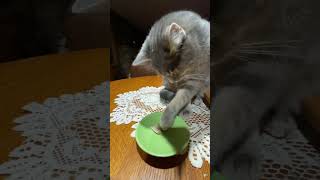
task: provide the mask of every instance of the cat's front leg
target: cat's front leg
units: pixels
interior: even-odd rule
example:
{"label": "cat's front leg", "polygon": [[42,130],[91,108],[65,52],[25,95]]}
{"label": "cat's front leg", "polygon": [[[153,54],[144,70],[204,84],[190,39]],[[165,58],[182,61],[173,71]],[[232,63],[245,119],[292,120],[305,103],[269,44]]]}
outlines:
{"label": "cat's front leg", "polygon": [[175,94],[175,92],[168,90],[170,89],[165,88],[161,90],[160,93],[160,98],[161,102],[165,103],[166,104],[170,103],[173,98],[174,98]]}
{"label": "cat's front leg", "polygon": [[225,179],[246,180],[258,180],[260,176],[260,163],[262,159],[261,150],[261,138],[259,134],[258,130],[253,131],[248,137],[244,139],[240,147],[235,149],[228,154],[225,159],[223,163],[222,173],[227,178]]}
{"label": "cat's front leg", "polygon": [[211,108],[211,115],[213,123],[213,127],[210,128],[213,136],[213,159],[214,167],[218,169],[227,179],[250,180],[256,180],[259,173],[259,154],[258,150],[259,146],[259,142],[257,133],[259,129],[259,122],[269,104],[266,100],[271,99],[261,94],[256,94],[247,88],[237,87],[227,87],[220,90],[213,100],[213,105]]}
{"label": "cat's front leg", "polygon": [[279,112],[273,117],[271,122],[269,122],[264,129],[265,132],[270,135],[277,138],[285,138],[289,136],[297,127],[296,123],[291,113],[287,110],[288,111]]}
{"label": "cat's front leg", "polygon": [[171,101],[174,97],[176,93],[174,89],[173,90],[173,85],[169,83],[169,82],[167,78],[165,78],[163,79],[164,83],[164,89],[161,90],[159,96],[160,94],[160,100],[165,104],[167,104],[171,102]]}
{"label": "cat's front leg", "polygon": [[162,130],[166,130],[172,126],[174,122],[175,117],[191,102],[192,98],[199,92],[192,88],[188,89],[186,88],[184,89],[179,89],[176,94],[172,100],[168,105],[165,110],[161,118],[160,122],[160,126]]}

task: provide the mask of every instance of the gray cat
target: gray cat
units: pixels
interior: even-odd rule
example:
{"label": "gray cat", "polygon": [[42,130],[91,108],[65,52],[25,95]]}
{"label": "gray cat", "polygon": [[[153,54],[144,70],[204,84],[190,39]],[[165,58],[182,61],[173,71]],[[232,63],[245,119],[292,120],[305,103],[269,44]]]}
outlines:
{"label": "gray cat", "polygon": [[[224,0],[217,4],[214,16],[214,36],[212,40],[213,45],[211,60],[215,96],[212,103],[211,115],[213,119],[212,138],[213,165],[229,180],[255,180],[260,178],[260,162],[262,158],[260,151],[262,145],[261,132],[266,131],[273,136],[280,138],[286,137],[292,129],[296,129],[296,123],[287,119],[291,112],[298,113],[300,104],[304,97],[320,94],[320,79],[319,42],[316,35],[319,28],[314,26],[313,19],[317,10],[311,7],[318,7],[314,1],[305,2],[301,1],[245,0],[241,1],[231,0]],[[301,10],[297,7],[305,7]]]}
{"label": "gray cat", "polygon": [[162,130],[166,130],[172,126],[175,118],[192,100],[195,96],[202,95],[204,91],[210,84],[210,23],[195,13],[190,11],[176,11],[168,14],[164,16],[153,25],[149,34],[143,44],[141,49],[133,63],[133,66],[140,65],[150,62],[158,73],[163,76],[165,89],[160,92],[161,99],[169,103],[166,108],[160,122],[160,127]]}

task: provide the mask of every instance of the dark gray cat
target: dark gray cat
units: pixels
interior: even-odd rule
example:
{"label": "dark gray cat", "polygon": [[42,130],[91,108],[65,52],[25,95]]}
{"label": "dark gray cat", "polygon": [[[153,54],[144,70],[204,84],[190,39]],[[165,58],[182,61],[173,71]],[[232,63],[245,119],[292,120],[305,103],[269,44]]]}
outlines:
{"label": "dark gray cat", "polygon": [[221,171],[226,178],[232,180],[256,180],[260,178],[260,168],[261,154],[259,154],[262,142],[260,137],[261,131],[268,131],[271,135],[281,138],[289,134],[291,129],[296,128],[296,123],[287,119],[291,112],[298,112],[300,104],[304,97],[319,94],[320,90],[320,79],[319,42],[316,35],[319,29],[316,25],[316,10],[311,7],[318,7],[315,1],[302,1],[246,0],[241,1],[233,0],[224,0],[215,6],[214,23],[213,28],[214,32],[211,61],[215,91],[211,116],[213,118],[212,137],[213,164],[217,170]]}
{"label": "dark gray cat", "polygon": [[161,91],[160,96],[161,98],[169,103],[166,108],[160,122],[160,126],[162,130],[166,130],[172,126],[174,122],[174,118],[190,103],[195,96],[202,95],[205,89],[210,83],[210,26],[209,22],[202,18],[196,13],[188,11],[176,11],[168,14],[164,16],[153,25],[148,36],[143,44],[141,49],[133,63],[134,66],[143,64],[149,62],[151,62],[154,68],[163,76],[165,89]]}

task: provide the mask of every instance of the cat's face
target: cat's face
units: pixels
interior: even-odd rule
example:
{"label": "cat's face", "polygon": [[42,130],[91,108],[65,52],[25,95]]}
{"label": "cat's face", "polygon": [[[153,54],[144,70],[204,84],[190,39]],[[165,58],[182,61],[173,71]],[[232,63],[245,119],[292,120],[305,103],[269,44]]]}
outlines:
{"label": "cat's face", "polygon": [[153,26],[140,51],[133,63],[133,65],[140,65],[144,63],[151,63],[156,70],[164,77],[168,84],[174,92],[177,88],[174,84],[180,80],[183,77],[190,67],[182,60],[186,54],[186,53],[191,54],[185,51],[192,51],[186,42],[187,35],[184,29],[178,24],[173,22],[167,25],[163,25],[161,22]]}
{"label": "cat's face", "polygon": [[160,73],[164,75],[177,70],[179,64],[179,60],[183,51],[182,47],[183,47],[186,36],[184,29],[177,24],[173,23],[166,27],[160,34],[156,34],[155,29],[152,30],[150,34],[150,42],[149,40],[146,52],[148,57],[151,59],[153,65]]}

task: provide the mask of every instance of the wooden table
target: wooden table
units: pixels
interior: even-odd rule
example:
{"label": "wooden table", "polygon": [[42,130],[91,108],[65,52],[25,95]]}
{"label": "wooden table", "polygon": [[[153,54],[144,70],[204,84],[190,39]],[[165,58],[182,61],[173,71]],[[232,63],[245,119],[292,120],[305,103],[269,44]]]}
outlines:
{"label": "wooden table", "polygon": [[[201,169],[194,168],[188,159],[185,160],[183,164],[178,167],[167,169],[157,169],[145,163],[140,157],[137,151],[135,141],[129,134],[134,130],[130,127],[135,123],[131,123],[127,125],[117,125],[114,123],[110,123],[110,174],[112,180],[137,180],[135,179],[144,180],[182,180],[188,179],[193,180],[210,179],[210,169],[209,165],[206,161]],[[157,76],[147,76],[143,77],[114,81],[110,83],[110,113],[116,106],[114,100],[118,94],[138,89],[145,86],[161,86],[162,82],[161,78]]]}
{"label": "wooden table", "polygon": [[[109,79],[109,49],[94,49],[63,54],[37,57],[11,62],[5,63],[0,63],[0,142],[0,163],[7,161],[9,152],[21,144],[23,140],[19,133],[11,129],[15,126],[13,120],[23,114],[22,106],[33,101],[41,103],[48,97],[57,97],[63,94],[72,94],[89,89]],[[4,179],[1,175],[0,179]]]}

